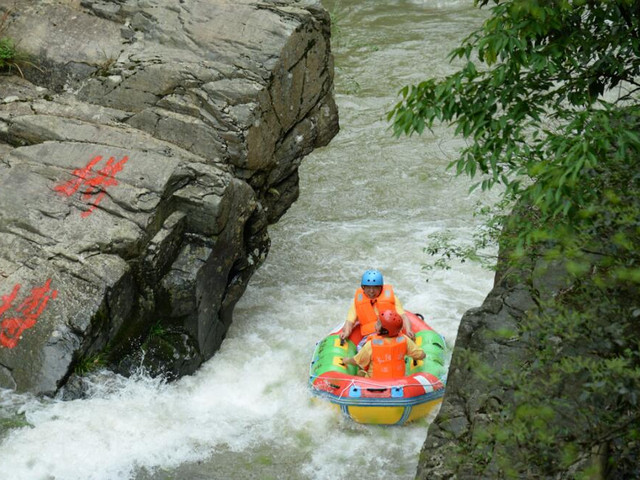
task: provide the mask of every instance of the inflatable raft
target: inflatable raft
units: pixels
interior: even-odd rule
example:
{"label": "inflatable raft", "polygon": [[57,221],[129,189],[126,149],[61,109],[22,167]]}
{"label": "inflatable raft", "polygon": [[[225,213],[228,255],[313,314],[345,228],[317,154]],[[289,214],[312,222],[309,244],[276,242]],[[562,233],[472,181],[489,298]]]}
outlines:
{"label": "inflatable raft", "polygon": [[356,422],[370,424],[402,424],[427,416],[441,403],[444,394],[447,371],[445,367],[446,344],[443,337],[426,324],[421,315],[406,312],[416,336],[415,343],[427,354],[424,360],[415,361],[408,357],[405,358],[406,368],[404,377],[388,380],[378,380],[357,376],[357,367],[352,365],[346,366],[342,363],[342,358],[356,355],[356,346],[362,337],[357,326],[347,341],[341,341],[339,335],[341,327],[337,328],[326,337],[317,343],[310,366],[310,387],[313,394],[327,400],[338,407],[345,414]]}

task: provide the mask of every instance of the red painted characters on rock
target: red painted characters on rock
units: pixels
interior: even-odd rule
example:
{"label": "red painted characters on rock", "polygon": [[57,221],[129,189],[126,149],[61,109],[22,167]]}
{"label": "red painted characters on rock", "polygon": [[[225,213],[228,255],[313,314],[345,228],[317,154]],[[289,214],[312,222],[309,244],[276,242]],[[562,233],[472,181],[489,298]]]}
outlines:
{"label": "red painted characters on rock", "polygon": [[106,162],[103,167],[96,171],[93,170],[103,161],[103,156],[94,156],[85,167],[73,170],[74,178],[61,185],[55,186],[55,191],[62,193],[68,197],[74,194],[80,189],[83,200],[90,202],[90,209],[80,214],[83,218],[89,216],[100,203],[108,188],[119,184],[115,178],[116,174],[121,171],[128,160],[128,156],[124,156],[121,160],[117,161],[114,157],[110,157]]}
{"label": "red painted characters on rock", "polygon": [[21,284],[16,284],[10,294],[0,297],[0,345],[10,349],[15,348],[19,342],[24,331],[34,326],[38,318],[45,309],[49,301],[57,297],[57,290],[51,290],[51,279],[48,279],[44,285],[40,287],[34,287],[31,292],[17,307],[13,308],[14,303],[21,288]]}

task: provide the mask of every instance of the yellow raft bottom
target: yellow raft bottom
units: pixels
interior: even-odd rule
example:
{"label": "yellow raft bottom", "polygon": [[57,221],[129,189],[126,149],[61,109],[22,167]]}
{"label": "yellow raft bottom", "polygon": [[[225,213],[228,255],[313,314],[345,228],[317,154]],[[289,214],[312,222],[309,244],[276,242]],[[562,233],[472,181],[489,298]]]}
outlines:
{"label": "yellow raft bottom", "polygon": [[374,424],[387,425],[402,424],[416,420],[427,416],[433,412],[442,402],[442,398],[439,398],[422,404],[411,406],[346,406],[342,408],[339,405],[333,404],[336,408],[347,414],[356,422],[366,424]]}

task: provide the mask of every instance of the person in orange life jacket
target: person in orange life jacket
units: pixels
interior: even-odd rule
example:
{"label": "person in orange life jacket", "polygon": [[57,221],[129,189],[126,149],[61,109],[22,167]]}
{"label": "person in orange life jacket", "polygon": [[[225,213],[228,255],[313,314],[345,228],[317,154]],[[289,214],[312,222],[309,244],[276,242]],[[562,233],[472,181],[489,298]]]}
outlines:
{"label": "person in orange life jacket", "polygon": [[405,333],[410,339],[414,339],[415,335],[412,331],[410,323],[399,300],[394,294],[392,286],[384,283],[382,274],[377,270],[366,270],[362,276],[361,287],[356,292],[345,322],[340,334],[341,339],[347,339],[352,332],[357,319],[363,336],[357,347],[358,352],[369,338],[376,333],[376,322],[381,311],[392,310],[396,312],[402,317]]}
{"label": "person in orange life jacket", "polygon": [[405,375],[405,355],[417,360],[425,359],[426,354],[410,339],[404,335],[400,335],[403,325],[403,319],[394,310],[384,310],[376,323],[377,335],[373,336],[371,341],[367,342],[355,356],[343,358],[343,364],[348,365],[356,365],[365,372],[365,376],[377,379],[386,379],[399,378]]}

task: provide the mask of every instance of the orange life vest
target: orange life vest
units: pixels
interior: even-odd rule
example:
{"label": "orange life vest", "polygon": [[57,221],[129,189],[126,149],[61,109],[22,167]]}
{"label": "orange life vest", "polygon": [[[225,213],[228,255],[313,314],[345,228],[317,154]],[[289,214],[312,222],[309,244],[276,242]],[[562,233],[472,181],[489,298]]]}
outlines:
{"label": "orange life vest", "polygon": [[380,379],[390,379],[403,377],[405,374],[405,357],[407,350],[407,345],[406,338],[402,335],[395,337],[383,337],[376,334],[371,341],[372,354],[371,361],[371,378]]}
{"label": "orange life vest", "polygon": [[360,324],[360,329],[363,336],[375,333],[375,326],[379,313],[388,310],[395,310],[395,296],[391,285],[383,285],[383,289],[378,297],[372,300],[365,294],[363,289],[359,288],[356,292],[354,300],[357,318]]}

